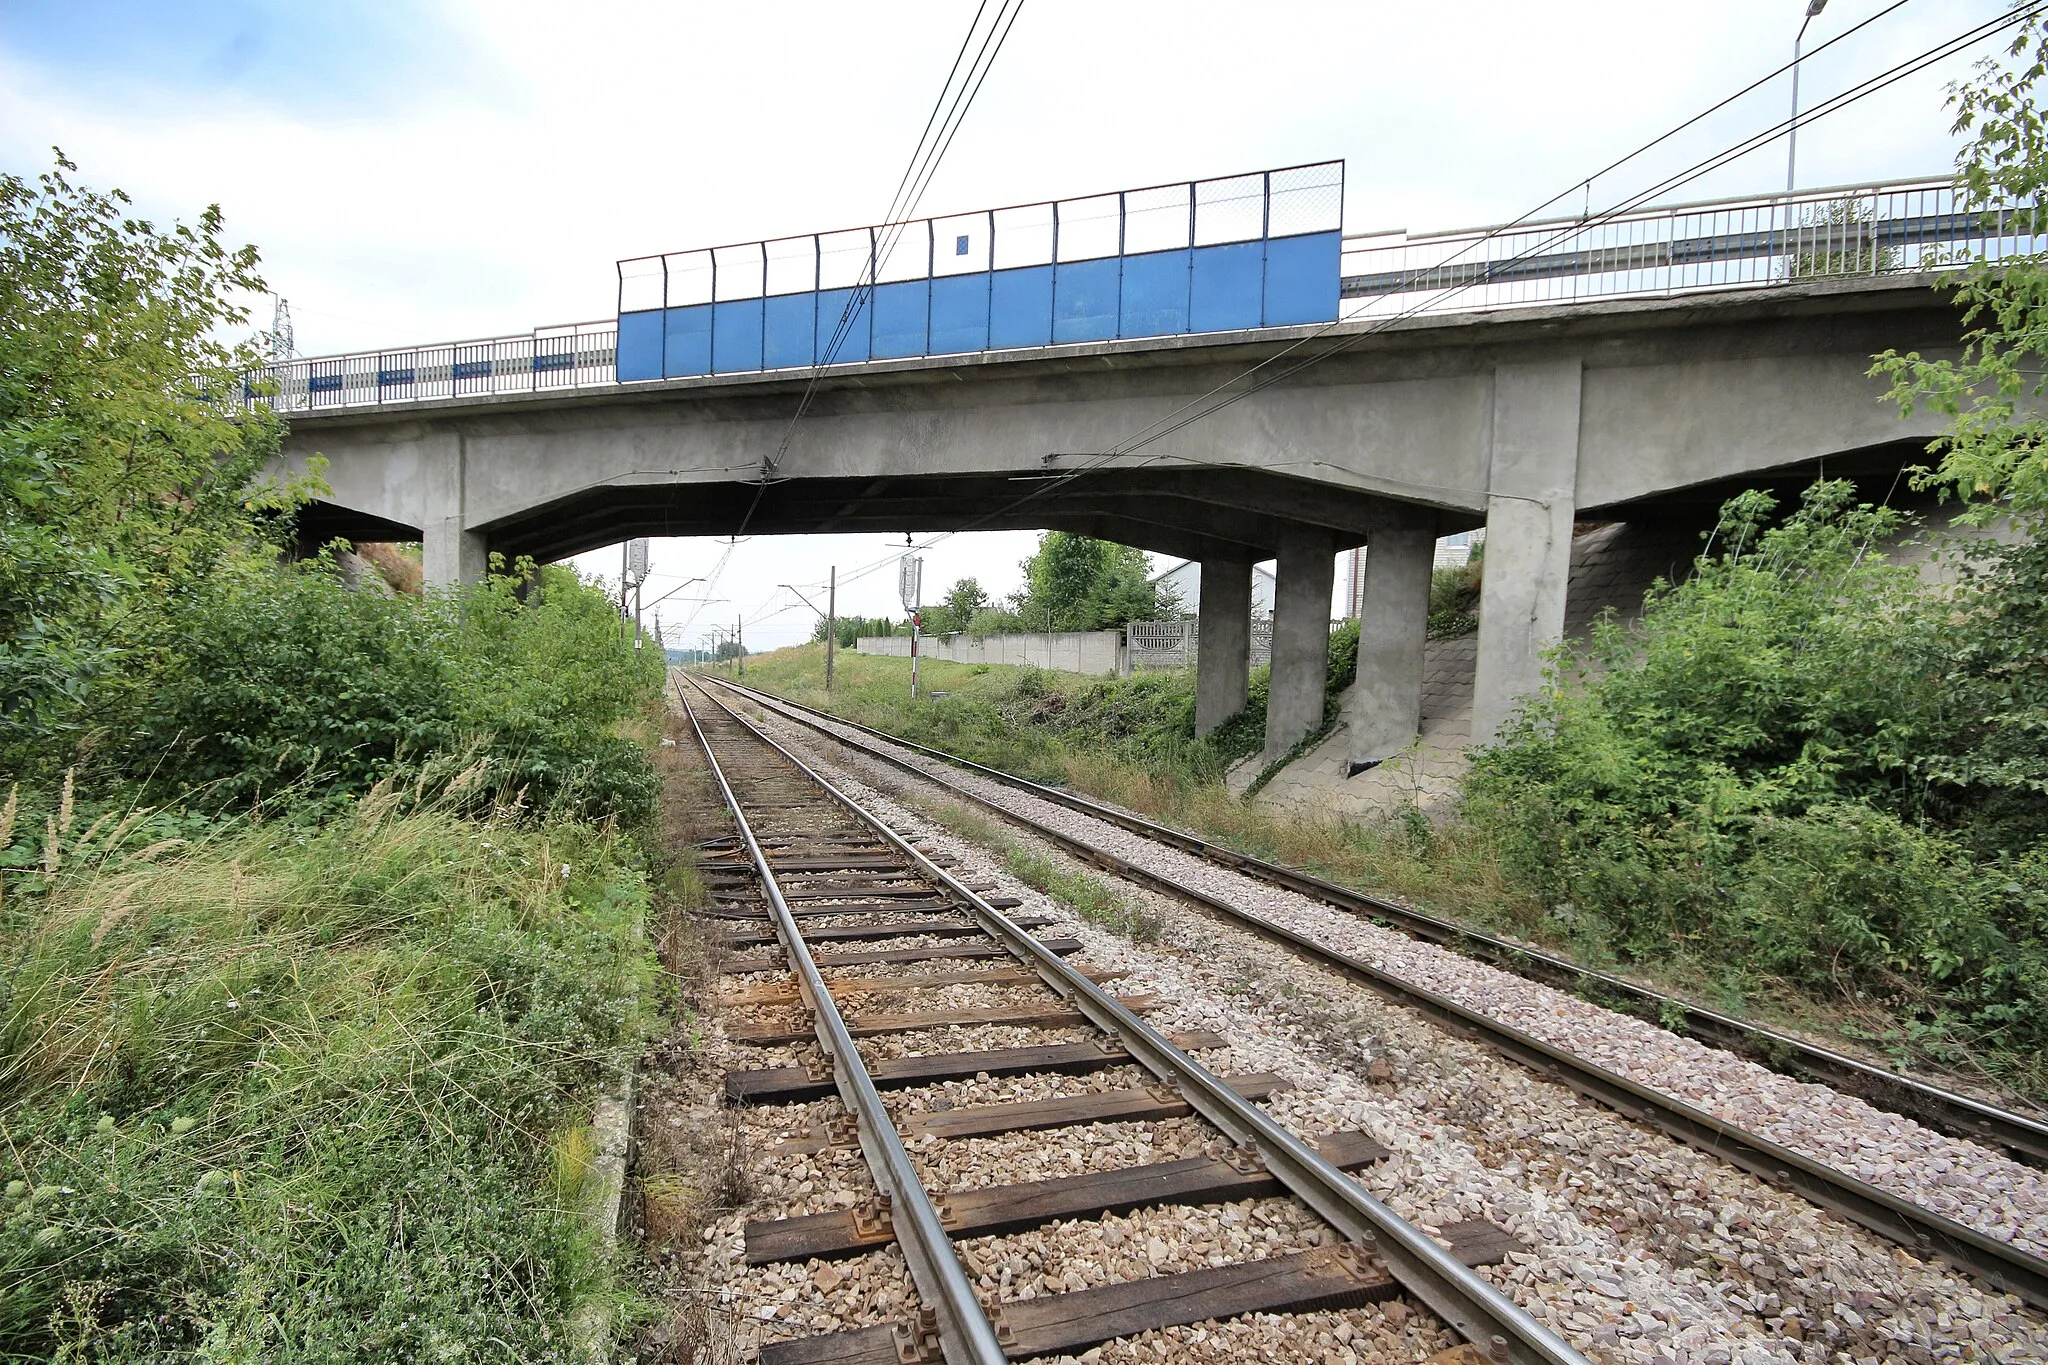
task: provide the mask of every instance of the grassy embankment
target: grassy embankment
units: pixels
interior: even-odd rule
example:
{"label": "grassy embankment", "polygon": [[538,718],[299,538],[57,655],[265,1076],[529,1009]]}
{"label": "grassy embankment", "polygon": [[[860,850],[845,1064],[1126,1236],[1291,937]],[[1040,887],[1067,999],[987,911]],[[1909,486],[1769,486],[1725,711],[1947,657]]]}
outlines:
{"label": "grassy embankment", "polygon": [[[1874,837],[1784,848],[1784,821],[1756,823],[1765,841],[1716,863],[1683,846],[1673,865],[1697,887],[1680,907],[1649,899],[1639,849],[1701,817],[1682,804],[1666,815],[1596,813],[1615,827],[1613,848],[1589,858],[1552,834],[1562,801],[1558,787],[1490,773],[1479,818],[1430,822],[1411,809],[1362,823],[1277,813],[1232,797],[1219,780],[1225,755],[1188,737],[1189,675],[1168,673],[1121,682],[1019,669],[924,662],[926,686],[951,695],[911,705],[905,660],[840,654],[835,692],[823,692],[821,650],[804,646],[749,660],[747,679],[780,694],[1013,772],[1066,785],[1243,850],[1421,906],[1446,917],[1539,943],[1576,960],[1773,1023],[1994,1079],[2031,1095],[2048,1094],[2048,1080],[2026,1006],[2042,935],[2023,907],[2000,928],[1980,908],[2011,892],[2010,873],[1922,855],[1920,843],[1898,850]],[[1974,913],[1928,917],[1911,906],[1965,902]],[[1821,884],[1832,887],[1823,915],[1801,914]],[[1533,738],[1494,765],[1525,762]],[[1807,619],[1791,633],[1809,639],[1817,627]],[[1857,827],[1883,831],[1881,814]]]}
{"label": "grassy embankment", "polygon": [[255,249],[227,241],[219,209],[162,229],[137,217],[127,197],[76,186],[63,159],[34,182],[0,171],[0,768],[0,1361],[566,1361],[625,1294],[584,1215],[598,1087],[638,1052],[662,1005],[647,937],[658,777],[649,755],[663,671],[656,650],[632,650],[607,595],[566,569],[507,563],[475,587],[422,594],[419,554],[393,548],[366,577],[299,555],[297,513],[322,493],[320,462],[275,480],[286,418],[246,398],[268,355],[243,302],[264,295]]}
{"label": "grassy embankment", "polygon": [[[1524,924],[1524,907],[1480,849],[1417,818],[1361,824],[1283,814],[1234,798],[1221,781],[1227,765],[1256,747],[1244,741],[1263,727],[1264,669],[1255,674],[1252,712],[1210,742],[1192,739],[1192,672],[1158,672],[1120,681],[1027,668],[921,661],[921,684],[948,696],[910,703],[907,660],[839,652],[833,693],[823,689],[822,647],[811,644],[748,659],[746,681],[778,694],[1036,780],[1065,785],[1257,855],[1307,868],[1345,883],[1412,899],[1499,928]],[[1332,652],[1331,704],[1348,678],[1356,636],[1347,634]]]}
{"label": "grassy embankment", "polygon": [[593,1149],[588,1121],[597,1086],[634,1056],[649,1028],[656,995],[639,931],[648,902],[636,852],[618,832],[584,824],[461,818],[387,784],[322,825],[227,825],[188,847],[110,852],[94,833],[73,829],[38,898],[11,916],[0,1074],[8,1178],[0,1220],[0,1342],[9,1358],[371,1360],[569,1358],[571,1316],[591,1303],[616,1300],[605,1255],[579,1211]]}
{"label": "grassy embankment", "polygon": [[[274,648],[248,650],[233,677],[176,687],[153,704],[182,712],[185,739],[131,779],[111,756],[85,781],[10,786],[0,828],[0,1359],[29,1359],[566,1360],[577,1354],[578,1325],[638,1312],[586,1210],[592,1189],[593,1106],[659,1027],[664,999],[647,935],[665,844],[651,819],[650,721],[659,669],[635,670],[603,596],[551,571],[552,602],[508,614],[502,581],[454,603],[346,594],[317,568],[252,579],[183,620],[182,656],[201,661],[252,624],[232,606],[238,590],[264,597]],[[310,668],[355,681],[354,692],[300,691]],[[324,761],[318,747],[337,730],[355,734],[363,747]],[[296,648],[295,631],[325,635],[328,657]],[[271,687],[320,703],[261,705]],[[439,741],[409,754],[398,731]],[[278,777],[288,752],[307,765]]]}

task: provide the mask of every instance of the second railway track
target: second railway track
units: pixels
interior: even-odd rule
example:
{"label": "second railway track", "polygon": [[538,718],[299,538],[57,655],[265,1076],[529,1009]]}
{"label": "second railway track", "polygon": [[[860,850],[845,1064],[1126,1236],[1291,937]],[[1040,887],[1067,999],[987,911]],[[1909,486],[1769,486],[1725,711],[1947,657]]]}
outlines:
{"label": "second railway track", "polygon": [[[1214,1075],[1196,1057],[1228,1044],[1198,1031],[1166,1035],[1143,1021],[1153,1001],[1116,996],[1095,973],[1069,961],[1079,943],[1033,936],[1042,925],[946,869],[745,720],[708,697],[677,690],[736,828],[705,860],[712,917],[727,924],[726,1003],[747,1005],[750,1023],[738,1038],[769,1048],[814,1041],[823,1063],[754,1067],[727,1075],[728,1099],[763,1106],[839,1097],[845,1118],[792,1134],[772,1152],[797,1158],[857,1145],[877,1195],[864,1205],[748,1224],[744,1252],[749,1264],[853,1256],[894,1245],[906,1260],[918,1299],[892,1323],[791,1338],[762,1348],[763,1365],[887,1365],[916,1360],[982,1362],[1076,1354],[1116,1339],[1215,1319],[1347,1309],[1404,1297],[1430,1310],[1486,1360],[1572,1365],[1585,1359],[1470,1268],[1527,1248],[1483,1218],[1421,1231],[1345,1173],[1390,1155],[1363,1131],[1295,1134],[1255,1102],[1288,1086],[1276,1074]],[[1252,1243],[1264,1256],[1210,1255],[1205,1266],[990,1304],[958,1243],[1162,1205],[1249,1207],[1271,1234]],[[1182,1119],[1205,1123],[1213,1136],[1193,1156],[1017,1183],[933,1190],[934,1145],[1029,1132],[1054,1145],[1085,1125]],[[878,1045],[969,1024],[1047,1030],[1046,1041],[967,1051]],[[1013,1077],[1023,1098],[992,1104],[951,1103],[945,1083]]]}
{"label": "second railway track", "polygon": [[[1934,1255],[2038,1306],[2048,1306],[2048,1261],[1759,1136],[1428,991],[1204,891],[1150,871],[1059,831],[1038,824],[878,747],[842,732],[864,728],[745,688],[735,693],[856,751],[941,785],[1033,831],[1087,861],[1260,933],[1426,1013],[1455,1032],[1478,1037],[1503,1054],[1602,1103],[1849,1218],[1923,1256]],[[2013,1120],[2017,1146],[2038,1153],[2038,1124],[1969,1100],[1961,1112]],[[1097,814],[1137,819],[985,768],[979,774]],[[1188,838],[1151,825],[1147,837]],[[1326,901],[1345,890],[1317,882]],[[960,763],[935,751],[903,745],[914,752]],[[894,745],[904,743],[869,730],[865,733]]]}

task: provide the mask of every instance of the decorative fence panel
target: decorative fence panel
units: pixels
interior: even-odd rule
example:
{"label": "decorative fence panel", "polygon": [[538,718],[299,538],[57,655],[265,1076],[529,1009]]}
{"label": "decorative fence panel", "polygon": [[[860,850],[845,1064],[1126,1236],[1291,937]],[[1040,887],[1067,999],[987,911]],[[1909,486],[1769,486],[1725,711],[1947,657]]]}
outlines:
{"label": "decorative fence panel", "polygon": [[[1143,668],[1162,669],[1196,667],[1200,624],[1193,619],[1171,621],[1131,622],[1128,627],[1128,664],[1131,669]],[[1271,662],[1272,618],[1255,616],[1251,622],[1250,665],[1257,668]]]}

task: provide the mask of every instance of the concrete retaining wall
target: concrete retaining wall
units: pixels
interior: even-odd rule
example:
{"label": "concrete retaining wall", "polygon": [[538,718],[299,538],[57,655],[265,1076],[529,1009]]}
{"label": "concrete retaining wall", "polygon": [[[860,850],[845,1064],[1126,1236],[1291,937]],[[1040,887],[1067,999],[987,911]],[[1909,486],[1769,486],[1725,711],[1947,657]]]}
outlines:
{"label": "concrete retaining wall", "polygon": [[[966,633],[922,637],[919,643],[923,656],[960,663],[1028,665],[1084,674],[1126,676],[1130,669],[1120,630],[995,635],[978,639]],[[908,636],[858,637],[855,650],[864,654],[909,657],[911,641]]]}

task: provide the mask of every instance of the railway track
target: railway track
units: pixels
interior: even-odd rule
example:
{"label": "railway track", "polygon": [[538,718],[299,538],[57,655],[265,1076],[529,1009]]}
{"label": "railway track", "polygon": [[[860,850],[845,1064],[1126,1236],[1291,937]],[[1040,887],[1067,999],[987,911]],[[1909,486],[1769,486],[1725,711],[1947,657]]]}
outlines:
{"label": "railway track", "polygon": [[1585,985],[1585,978],[1639,1002],[1657,1002],[1667,1021],[1680,1010],[1707,1021],[1696,1033],[1708,1043],[1732,1038],[1783,1068],[1825,1080],[1837,1074],[1848,1092],[1961,1136],[1996,1142],[2037,1163],[2048,1153],[2048,1128],[2034,1119],[1879,1070],[1796,1039],[1693,1007],[1502,940],[1487,938],[1400,906],[1227,849],[1150,821],[717,678],[707,681],[854,751],[937,785],[1096,866],[1263,936],[1322,966],[1329,967],[1580,1093],[1862,1225],[1922,1256],[1934,1256],[2040,1308],[2048,1308],[2047,1261],[1530,1035],[1200,888],[1184,883],[1010,809],[880,747],[848,736],[847,729],[1022,791],[1325,903],[1460,951],[1477,944],[1476,955],[1553,985]]}
{"label": "railway track", "polygon": [[[727,925],[724,1000],[749,1012],[740,1040],[772,1048],[813,1041],[823,1062],[749,1067],[726,1074],[727,1099],[757,1106],[839,1098],[846,1118],[794,1134],[772,1153],[796,1157],[857,1145],[877,1192],[869,1204],[748,1224],[744,1249],[749,1264],[861,1255],[894,1244],[907,1262],[919,1304],[898,1322],[767,1343],[762,1365],[895,1365],[906,1361],[993,1362],[1078,1352],[1118,1338],[1218,1319],[1356,1308],[1403,1297],[1424,1305],[1489,1361],[1584,1365],[1580,1355],[1471,1269],[1525,1248],[1504,1230],[1480,1219],[1424,1233],[1346,1175],[1389,1155],[1365,1132],[1295,1135],[1255,1102],[1288,1086],[1279,1075],[1215,1075],[1196,1056],[1228,1045],[1214,1034],[1162,1034],[1143,1020],[1153,1001],[1115,996],[1098,973],[1069,960],[1080,944],[1032,934],[1043,926],[912,845],[706,690],[694,703],[680,681],[675,689],[736,828],[707,847],[703,867],[713,918]],[[984,1302],[958,1242],[1166,1205],[1218,1206],[1292,1197],[1318,1235],[1266,1255],[1004,1302]],[[1215,1135],[1198,1156],[1011,1184],[934,1191],[925,1177],[935,1144],[1026,1132],[1058,1144],[1088,1125],[1185,1118],[1206,1123]],[[1048,1030],[1049,1041],[970,1051],[875,1046],[968,1023]],[[922,1088],[991,1076],[1040,1082],[1033,1098],[965,1105],[914,1103]],[[965,987],[974,1005],[931,1009]]]}

